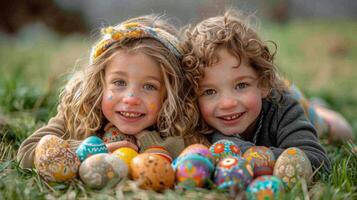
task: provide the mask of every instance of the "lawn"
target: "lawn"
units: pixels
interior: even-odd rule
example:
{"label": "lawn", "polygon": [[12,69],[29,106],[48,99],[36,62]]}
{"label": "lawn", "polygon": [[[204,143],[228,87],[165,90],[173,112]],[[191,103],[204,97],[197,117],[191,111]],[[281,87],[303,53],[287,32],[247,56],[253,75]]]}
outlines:
{"label": "lawn", "polygon": [[[18,163],[14,160],[17,150],[22,141],[35,130],[45,124],[49,118],[55,114],[59,91],[68,77],[68,73],[76,67],[86,63],[90,45],[90,41],[87,36],[73,36],[62,38],[42,29],[21,33],[18,39],[0,35],[0,77],[0,135],[1,139],[0,150],[0,199],[83,199],[91,197],[98,199],[120,199],[124,198],[145,199],[218,199],[229,198],[229,194],[222,193],[218,191],[201,189],[190,191],[175,190],[159,194],[138,189],[134,183],[127,180],[122,182],[113,188],[105,188],[101,190],[91,190],[77,180],[69,183],[48,184],[41,180],[34,170],[26,170],[18,168]],[[324,99],[330,107],[342,113],[352,125],[357,137],[357,91],[354,87],[357,82],[357,21],[294,21],[281,25],[266,22],[260,29],[264,39],[275,41],[278,46],[276,62],[282,73],[299,86],[308,97],[319,97]],[[317,174],[313,184],[306,186],[303,182],[286,192],[285,199],[357,199],[357,152],[356,141],[345,143],[328,144],[326,137],[320,140],[326,148],[333,165],[331,174]]]}

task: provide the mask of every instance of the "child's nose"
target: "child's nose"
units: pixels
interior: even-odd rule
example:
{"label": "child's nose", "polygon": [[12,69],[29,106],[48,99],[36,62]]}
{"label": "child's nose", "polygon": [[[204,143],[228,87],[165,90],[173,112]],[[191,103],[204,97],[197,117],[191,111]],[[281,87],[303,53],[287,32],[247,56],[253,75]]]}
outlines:
{"label": "child's nose", "polygon": [[123,103],[130,105],[139,105],[141,102],[140,98],[134,95],[130,94],[129,95],[125,97],[122,99]]}
{"label": "child's nose", "polygon": [[232,98],[222,98],[219,103],[219,108],[222,109],[229,109],[234,107],[237,106],[238,102],[236,99]]}

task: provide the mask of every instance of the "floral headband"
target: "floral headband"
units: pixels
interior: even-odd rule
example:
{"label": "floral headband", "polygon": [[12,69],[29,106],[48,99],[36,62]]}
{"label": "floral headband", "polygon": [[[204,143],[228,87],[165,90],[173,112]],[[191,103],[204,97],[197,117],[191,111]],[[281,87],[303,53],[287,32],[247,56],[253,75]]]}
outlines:
{"label": "floral headband", "polygon": [[183,56],[178,47],[178,41],[176,37],[164,30],[159,28],[154,28],[142,25],[139,23],[126,23],[117,28],[110,26],[106,28],[102,29],[103,39],[98,42],[92,49],[90,57],[90,63],[93,64],[97,58],[111,46],[114,42],[122,40],[126,38],[153,38],[160,42],[173,53],[179,59]]}

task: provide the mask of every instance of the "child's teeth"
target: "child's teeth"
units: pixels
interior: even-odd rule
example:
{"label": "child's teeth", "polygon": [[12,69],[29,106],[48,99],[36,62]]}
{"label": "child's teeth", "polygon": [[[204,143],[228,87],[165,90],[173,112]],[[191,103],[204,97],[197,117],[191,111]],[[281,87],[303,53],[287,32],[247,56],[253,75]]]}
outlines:
{"label": "child's teeth", "polygon": [[236,114],[236,115],[224,117],[225,120],[232,120],[237,118],[241,115],[240,114]]}
{"label": "child's teeth", "polygon": [[142,114],[136,113],[122,112],[121,113],[122,115],[126,117],[132,118],[137,117],[138,117]]}

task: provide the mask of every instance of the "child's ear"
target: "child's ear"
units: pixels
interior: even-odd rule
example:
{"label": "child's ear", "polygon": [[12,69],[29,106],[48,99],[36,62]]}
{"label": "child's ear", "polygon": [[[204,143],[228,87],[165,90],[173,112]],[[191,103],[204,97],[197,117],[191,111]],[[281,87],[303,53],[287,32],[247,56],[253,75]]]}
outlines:
{"label": "child's ear", "polygon": [[261,89],[261,94],[262,98],[266,98],[269,94],[271,90],[270,88],[264,88],[266,87],[262,88]]}

